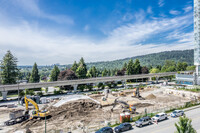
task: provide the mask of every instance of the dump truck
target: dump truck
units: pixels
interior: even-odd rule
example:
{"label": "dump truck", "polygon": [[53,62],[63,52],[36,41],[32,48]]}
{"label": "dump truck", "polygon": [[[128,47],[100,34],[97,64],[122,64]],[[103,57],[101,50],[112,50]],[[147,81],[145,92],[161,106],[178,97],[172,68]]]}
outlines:
{"label": "dump truck", "polygon": [[25,110],[15,110],[17,111],[10,112],[9,115],[10,120],[4,122],[4,125],[8,126],[13,125],[17,123],[23,122],[24,121],[30,118],[30,115],[29,114],[25,114],[24,111]]}

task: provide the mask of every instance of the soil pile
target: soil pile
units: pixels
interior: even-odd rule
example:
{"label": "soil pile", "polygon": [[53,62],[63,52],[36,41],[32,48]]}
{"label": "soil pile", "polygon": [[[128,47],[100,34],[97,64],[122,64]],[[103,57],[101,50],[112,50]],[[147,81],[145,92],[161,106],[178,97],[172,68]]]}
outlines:
{"label": "soil pile", "polygon": [[149,95],[144,98],[148,100],[156,99],[156,96],[152,94],[149,94]]}
{"label": "soil pile", "polygon": [[[60,126],[65,122],[73,121],[77,120],[80,121],[81,119],[86,121],[89,122],[95,118],[89,119],[94,112],[101,112],[101,109],[97,109],[99,106],[100,105],[96,103],[91,100],[86,99],[84,100],[79,100],[71,102],[67,102],[69,103],[63,105],[59,107],[54,107],[52,106],[48,108],[49,113],[50,111],[50,117],[46,119],[48,123],[56,123]],[[21,125],[23,128],[28,127],[38,127],[44,124],[44,120],[41,120],[35,119],[33,120],[28,120],[22,123],[21,124]],[[84,122],[83,120],[82,122]]]}
{"label": "soil pile", "polygon": [[153,106],[153,104],[147,103],[138,103],[133,105],[137,108],[141,108],[146,107]]}
{"label": "soil pile", "polygon": [[50,107],[49,109],[51,117],[52,115],[51,119],[66,119],[66,118],[68,119],[75,116],[77,117],[82,116],[84,116],[88,114],[93,110],[94,110],[100,106],[96,103],[90,100],[79,100],[77,101],[68,103],[62,106],[57,108],[55,107]]}

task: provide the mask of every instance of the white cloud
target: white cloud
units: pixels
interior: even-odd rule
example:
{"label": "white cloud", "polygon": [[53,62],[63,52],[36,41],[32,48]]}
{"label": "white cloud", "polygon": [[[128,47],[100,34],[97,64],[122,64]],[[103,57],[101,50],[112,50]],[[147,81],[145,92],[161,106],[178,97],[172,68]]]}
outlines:
{"label": "white cloud", "polygon": [[[22,23],[15,23],[12,25],[0,21],[0,48],[1,46],[0,54],[1,58],[6,50],[10,50],[18,57],[19,63],[23,65],[26,64],[32,65],[35,61],[40,65],[59,63],[64,64],[73,63],[74,60],[78,60],[83,56],[87,62],[111,60],[118,59],[151,53],[164,51],[169,50],[174,50],[191,49],[193,45],[190,40],[192,39],[191,34],[185,34],[182,39],[180,35],[173,32],[171,34],[171,39],[176,37],[177,41],[169,44],[164,43],[164,41],[160,43],[150,43],[143,45],[144,41],[156,35],[164,33],[176,29],[178,33],[178,29],[189,26],[193,23],[192,18],[192,13],[184,16],[151,20],[142,20],[138,19],[138,21],[134,23],[130,23],[116,28],[109,32],[101,41],[92,39],[83,35],[63,35],[53,31],[53,29],[42,29],[42,28],[29,23],[25,21]],[[141,11],[134,17],[145,16],[144,11]],[[169,40],[170,36],[167,36]]]}
{"label": "white cloud", "polygon": [[153,13],[152,8],[150,5],[147,9],[147,13],[152,14]]}
{"label": "white cloud", "polygon": [[91,28],[90,27],[89,25],[85,25],[83,29],[85,30],[83,31],[87,31]]}
{"label": "white cloud", "polygon": [[66,15],[56,15],[47,13],[40,9],[39,4],[38,6],[38,1],[36,0],[19,0],[11,1],[13,0],[9,0],[7,1],[11,3],[11,4],[20,8],[25,12],[31,14],[33,16],[46,19],[57,22],[57,23],[74,24],[74,22],[72,18]]}
{"label": "white cloud", "polygon": [[170,12],[169,13],[173,15],[177,15],[181,13],[180,12],[176,10],[170,10]]}
{"label": "white cloud", "polygon": [[185,13],[186,13],[192,10],[194,8],[192,6],[188,6],[184,8],[183,9]]}
{"label": "white cloud", "polygon": [[164,4],[164,0],[159,0],[158,5],[160,6],[158,7],[163,7],[165,3]]}
{"label": "white cloud", "polygon": [[[138,21],[134,23],[129,23],[118,27],[108,32],[105,36],[101,41],[92,39],[83,35],[65,35],[57,33],[54,29],[44,29],[32,23],[25,21],[16,22],[11,24],[6,22],[11,21],[11,20],[0,13],[0,20],[5,20],[0,22],[0,58],[7,50],[11,50],[18,59],[19,60],[19,64],[23,65],[27,64],[31,65],[36,62],[40,65],[59,63],[64,64],[73,63],[74,60],[78,60],[83,56],[87,62],[111,60],[118,59],[151,53],[164,51],[169,50],[176,50],[189,49],[193,48],[192,39],[192,33],[181,34],[180,28],[189,26],[193,23],[192,18],[192,13],[177,17],[171,18],[162,18],[151,20],[145,20],[146,13],[141,9],[137,14],[132,16]],[[154,36],[168,32],[172,32],[175,28],[177,32],[173,32],[165,37],[170,40],[174,39],[178,40],[174,43],[166,44],[164,41],[160,43],[148,43],[144,45],[144,41]],[[33,6],[30,10],[36,14],[42,12]],[[89,25],[85,25],[84,29],[89,30]]]}

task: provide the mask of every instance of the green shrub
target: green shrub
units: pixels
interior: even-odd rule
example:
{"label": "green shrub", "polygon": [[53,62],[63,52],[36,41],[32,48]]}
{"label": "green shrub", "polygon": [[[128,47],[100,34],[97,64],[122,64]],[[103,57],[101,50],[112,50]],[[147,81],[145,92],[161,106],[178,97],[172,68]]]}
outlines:
{"label": "green shrub", "polygon": [[35,94],[34,90],[25,89],[25,94],[28,95],[32,95],[30,96],[34,95],[35,95]]}
{"label": "green shrub", "polygon": [[24,91],[20,91],[19,94],[20,98],[21,97],[25,96],[25,92]]}
{"label": "green shrub", "polygon": [[37,92],[38,97],[39,96],[42,96],[43,94],[43,92],[41,91],[39,92]]}
{"label": "green shrub", "polygon": [[48,93],[48,88],[49,87],[45,88],[45,93]]}

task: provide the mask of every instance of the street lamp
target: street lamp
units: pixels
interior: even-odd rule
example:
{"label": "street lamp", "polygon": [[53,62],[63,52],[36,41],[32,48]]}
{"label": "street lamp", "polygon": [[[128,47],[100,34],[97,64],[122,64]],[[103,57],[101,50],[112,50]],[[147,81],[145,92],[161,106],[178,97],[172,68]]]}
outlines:
{"label": "street lamp", "polygon": [[17,81],[18,85],[18,106],[20,104],[19,101],[19,80]]}

